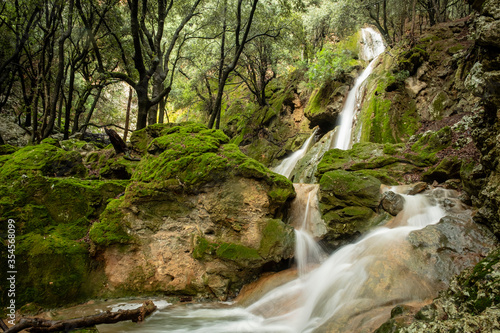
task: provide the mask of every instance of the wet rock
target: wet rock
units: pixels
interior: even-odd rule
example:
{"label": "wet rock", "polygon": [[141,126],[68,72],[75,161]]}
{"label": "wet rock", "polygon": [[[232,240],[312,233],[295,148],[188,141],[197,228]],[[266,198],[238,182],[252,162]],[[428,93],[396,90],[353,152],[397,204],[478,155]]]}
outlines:
{"label": "wet rock", "polygon": [[420,182],[415,184],[409,189],[407,194],[412,195],[414,195],[422,192],[427,189],[428,185],[426,182]]}
{"label": "wet rock", "polygon": [[459,215],[457,216],[447,216],[441,219],[439,223],[435,225],[428,226],[422,230],[411,232],[408,238],[411,245],[427,259],[427,266],[429,264],[442,281],[448,283],[454,275],[460,273],[463,269],[474,265],[484,256],[495,247],[496,241],[492,234],[483,227],[477,224],[473,223],[470,215]]}
{"label": "wet rock", "polygon": [[416,167],[406,159],[401,157],[404,145],[398,144],[357,143],[349,150],[332,149],[326,152],[323,157],[317,168],[317,177],[331,170],[361,171],[364,173],[380,180],[382,184],[391,185],[396,185],[400,182],[404,182],[404,175],[415,171]]}
{"label": "wet rock", "polygon": [[336,247],[346,241],[358,236],[381,222],[386,216],[376,214],[374,210],[378,207],[380,200],[380,188],[381,184],[379,180],[366,174],[362,171],[350,172],[342,170],[335,170],[324,173],[320,180],[320,207],[323,219],[326,225],[327,231],[325,238],[332,246]]}
{"label": "wet rock", "polygon": [[381,205],[385,211],[389,213],[394,216],[396,215],[404,209],[405,200],[404,200],[403,196],[397,194],[392,191],[387,191],[382,194]]}

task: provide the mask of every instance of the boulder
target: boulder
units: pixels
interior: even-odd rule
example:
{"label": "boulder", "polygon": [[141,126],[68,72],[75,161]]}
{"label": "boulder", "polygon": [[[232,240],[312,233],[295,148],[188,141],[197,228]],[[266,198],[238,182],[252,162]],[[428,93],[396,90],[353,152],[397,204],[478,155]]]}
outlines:
{"label": "boulder", "polygon": [[318,126],[324,131],[327,131],[333,128],[337,122],[337,119],[343,108],[344,101],[349,91],[349,86],[341,82],[334,81],[327,84],[313,92],[304,111],[305,116],[309,119],[311,127]]}
{"label": "boulder", "polygon": [[477,34],[477,40],[478,44],[489,47],[493,46],[499,48],[500,46],[500,10],[498,9],[499,3],[497,0],[490,0],[486,1],[482,7],[481,14],[475,21],[475,26]]}
{"label": "boulder", "polygon": [[200,124],[186,124],[146,129],[136,137],[136,146],[145,154],[139,162],[123,197],[113,200],[90,231],[90,237],[97,249],[96,255],[102,258],[108,286],[113,294],[141,294],[149,292],[177,295],[189,295],[225,299],[229,296],[234,296],[243,285],[253,280],[264,270],[272,268],[293,255],[294,234],[292,227],[282,222],[280,218],[287,201],[295,196],[291,182],[281,175],[275,174],[254,160],[245,156],[220,130],[211,130]]}
{"label": "boulder", "polygon": [[396,215],[404,209],[405,201],[403,197],[399,194],[397,194],[392,191],[387,191],[382,194],[381,204],[382,208],[390,214],[394,216]]}
{"label": "boulder", "polygon": [[[499,326],[498,318],[500,314],[498,309],[500,289],[500,253],[498,249],[492,251],[496,244],[494,238],[483,228],[473,223],[468,219],[445,217],[441,222],[434,226],[428,227],[419,232],[410,234],[409,240],[417,250],[422,251],[422,256],[428,258],[434,271],[440,271],[449,286],[444,290],[429,304],[424,306],[420,309],[411,309],[407,311],[396,311],[399,306],[394,308],[390,319],[376,330],[377,333],[392,332],[450,332],[454,331],[469,332],[494,332]],[[462,271],[459,275],[453,276],[451,274]],[[487,257],[477,262],[489,252]]]}
{"label": "boulder", "polygon": [[325,222],[327,231],[324,237],[334,248],[343,244],[380,223],[386,216],[376,214],[374,210],[378,207],[380,200],[380,190],[381,182],[376,178],[366,174],[361,171],[353,172],[342,170],[335,170],[324,173],[320,179],[320,209]]}

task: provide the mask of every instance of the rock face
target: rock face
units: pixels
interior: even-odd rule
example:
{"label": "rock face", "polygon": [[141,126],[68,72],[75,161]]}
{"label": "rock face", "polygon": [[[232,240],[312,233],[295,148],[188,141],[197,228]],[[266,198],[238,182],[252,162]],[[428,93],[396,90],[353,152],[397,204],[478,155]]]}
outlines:
{"label": "rock face", "polygon": [[399,306],[393,309],[390,319],[376,330],[377,333],[394,332],[402,333],[419,332],[450,332],[457,331],[469,333],[478,332],[493,332],[500,327],[500,313],[498,309],[500,289],[500,251],[496,249],[474,267],[467,268],[460,274],[452,278],[449,288],[439,293],[438,297],[430,304],[423,307],[419,310],[411,307]]}
{"label": "rock face", "polygon": [[335,81],[328,83],[319,89],[315,90],[312,95],[305,110],[305,115],[310,121],[311,127],[318,126],[325,131],[332,129],[337,122],[337,119],[343,108],[344,101],[349,91],[350,87],[349,85],[353,83],[353,77],[349,78],[350,83]]}
{"label": "rock face", "polygon": [[500,91],[498,87],[500,83],[500,65],[498,57],[498,43],[500,39],[498,28],[500,21],[498,9],[500,5],[499,1],[492,0],[484,2],[479,16],[475,19],[475,23],[479,38],[478,43],[484,51],[481,58],[474,65],[475,71],[469,74],[468,81],[473,92],[481,101],[474,120],[476,127],[472,133],[475,141],[481,153],[481,166],[475,169],[476,177],[481,178],[477,187],[481,189],[472,198],[473,203],[480,208],[475,220],[488,226],[500,237],[500,218],[499,214],[500,202],[498,194],[500,181],[498,173],[499,169],[500,144],[497,137],[500,132],[500,124],[498,116],[498,110],[500,106]]}
{"label": "rock face", "polygon": [[124,196],[111,202],[101,217],[100,222],[94,224],[90,232],[91,239],[97,246],[97,255],[102,259],[107,278],[108,287],[116,293],[123,292],[133,293],[160,292],[169,294],[215,297],[222,299],[234,294],[244,284],[252,280],[265,269],[271,269],[282,260],[292,256],[294,239],[293,228],[283,223],[279,218],[286,202],[294,196],[293,185],[284,177],[273,173],[254,160],[247,157],[234,145],[228,143],[228,139],[221,131],[208,129],[201,124],[188,124],[184,126],[162,125],[136,132],[131,140],[138,150],[147,151],[138,165]]}

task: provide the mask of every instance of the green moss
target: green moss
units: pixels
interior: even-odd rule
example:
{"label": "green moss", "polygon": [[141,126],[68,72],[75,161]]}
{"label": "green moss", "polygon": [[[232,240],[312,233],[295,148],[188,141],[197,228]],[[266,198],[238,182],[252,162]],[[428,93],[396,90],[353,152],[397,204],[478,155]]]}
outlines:
{"label": "green moss", "polygon": [[464,46],[461,44],[456,44],[458,45],[454,45],[448,48],[447,52],[449,55],[453,55],[457,53],[458,53],[464,49]]}
{"label": "green moss", "polygon": [[334,170],[324,173],[320,180],[320,188],[322,192],[328,194],[323,197],[321,202],[334,207],[343,207],[352,205],[370,207],[377,207],[379,202],[381,181],[371,176],[357,172],[350,172],[342,170]]}
{"label": "green moss", "polygon": [[333,149],[326,152],[318,165],[317,170],[318,174],[322,174],[328,171],[334,170],[343,169],[345,165],[346,165],[352,161],[351,151],[347,150]]}
{"label": "green moss", "polygon": [[62,141],[60,143],[61,148],[68,150],[80,151],[83,150],[97,150],[98,148],[93,144],[82,140],[74,139],[70,139]]}
{"label": "green moss", "polygon": [[122,156],[115,158],[111,158],[106,161],[104,166],[100,169],[99,173],[101,177],[108,179],[130,179],[136,168],[139,163],[138,161],[133,161],[126,159]]}
{"label": "green moss", "polygon": [[289,248],[289,252],[293,251],[294,237],[293,227],[285,224],[280,220],[274,219],[270,219],[267,223],[265,227],[262,232],[263,235],[258,252],[263,258],[267,258],[271,256],[275,253],[282,253],[281,249],[285,249],[284,253],[288,252],[285,250]]}
{"label": "green moss", "polygon": [[357,173],[369,176],[378,179],[382,184],[389,185],[399,185],[398,179],[399,177],[394,175],[391,171],[392,170],[379,169],[377,170],[362,170]]}
{"label": "green moss", "polygon": [[262,259],[257,250],[240,244],[223,242],[220,243],[216,242],[211,242],[203,237],[197,237],[193,251],[193,258],[200,260],[204,259],[206,255],[211,255],[221,259],[233,261],[243,265],[249,261]]}
{"label": "green moss", "polygon": [[321,86],[321,88],[314,90],[305,108],[304,113],[308,118],[321,113],[327,112],[327,107],[331,102],[331,98],[337,94],[339,88],[343,85],[341,82],[333,81],[328,81]]}
{"label": "green moss", "polygon": [[457,304],[459,304],[473,314],[480,314],[487,308],[500,304],[499,288],[500,278],[499,270],[500,256],[500,249],[495,249],[486,258],[481,261],[471,270],[467,271],[457,278],[460,288],[457,288],[455,292],[450,293]]}
{"label": "green moss", "polygon": [[5,145],[0,145],[0,156],[3,155],[7,155],[15,153],[15,152],[20,149],[18,148],[8,144],[3,144]]}
{"label": "green moss", "polygon": [[121,206],[124,200],[123,196],[122,198],[113,200],[109,203],[105,210],[100,217],[100,221],[93,224],[89,234],[91,240],[98,246],[107,246],[118,243],[129,243],[132,239],[126,232],[122,224],[124,215],[123,211],[121,210]]}
{"label": "green moss", "polygon": [[247,247],[239,244],[229,243],[223,243],[217,248],[216,253],[217,257],[230,260],[237,262],[249,260],[257,260],[261,258],[257,250],[252,248]]}
{"label": "green moss", "polygon": [[401,54],[398,59],[398,66],[400,70],[406,70],[411,74],[409,75],[414,75],[419,67],[426,61],[429,59],[429,54],[423,48],[415,47]]}
{"label": "green moss", "polygon": [[87,244],[70,240],[55,232],[44,235],[29,233],[19,237],[17,250],[19,271],[17,285],[19,291],[16,295],[18,305],[30,302],[35,302],[43,306],[58,306],[67,305],[69,300],[76,302],[89,296],[82,292],[82,287],[88,277],[89,269],[89,262]]}
{"label": "green moss", "polygon": [[435,164],[437,161],[436,153],[450,146],[452,141],[452,132],[451,127],[447,126],[436,132],[427,132],[420,136],[416,142],[411,147],[412,153],[405,154],[405,157],[412,160],[419,166],[429,166]]}
{"label": "green moss", "polygon": [[83,166],[80,154],[76,152],[69,152],[49,144],[44,143],[36,146],[28,146],[21,149],[10,155],[3,165],[0,171],[0,182],[5,183],[21,178],[24,175],[28,177],[35,175],[58,176],[66,176],[73,175],[82,177],[86,175],[86,168]]}
{"label": "green moss", "polygon": [[157,156],[148,155],[141,160],[133,177],[132,181],[151,184],[142,186],[144,191],[149,186],[153,191],[157,184],[162,184],[166,181],[177,179],[184,189],[194,189],[207,183],[223,180],[233,175],[263,180],[271,187],[270,196],[272,204],[282,203],[295,194],[291,182],[272,172],[254,159],[249,158],[242,153],[235,144],[223,144],[229,140],[220,130],[202,130],[197,133],[188,133],[187,137],[183,130],[177,127],[173,127],[170,134],[158,138],[153,141],[151,146],[156,145],[162,152]]}
{"label": "green moss", "polygon": [[449,179],[456,179],[460,178],[460,173],[462,165],[462,160],[456,156],[446,157],[436,166],[431,168],[422,174],[422,178],[425,182],[432,183],[433,181],[437,181],[440,183],[444,182]]}
{"label": "green moss", "polygon": [[41,141],[42,144],[48,144],[61,148],[61,146],[58,140],[57,140],[53,138],[46,138]]}

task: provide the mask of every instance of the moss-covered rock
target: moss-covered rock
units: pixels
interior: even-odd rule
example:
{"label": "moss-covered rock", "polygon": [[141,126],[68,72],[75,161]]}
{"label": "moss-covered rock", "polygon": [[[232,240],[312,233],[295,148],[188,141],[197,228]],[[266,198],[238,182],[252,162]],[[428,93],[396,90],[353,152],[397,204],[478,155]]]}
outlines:
{"label": "moss-covered rock", "polygon": [[289,256],[292,255],[293,250],[294,238],[293,228],[289,225],[284,224],[281,220],[271,219],[265,225],[262,231],[263,236],[257,249],[240,244],[221,242],[211,242],[202,236],[197,238],[193,250],[193,258],[200,260],[211,260],[207,257],[215,257],[224,260],[229,260],[234,262],[243,267],[249,267],[262,260],[269,261],[281,261],[284,252]]}
{"label": "moss-covered rock", "polygon": [[[295,194],[292,183],[285,177],[274,173],[255,160],[248,157],[220,130],[210,130],[203,124],[166,125],[143,130],[150,135],[142,157],[135,170],[123,196],[110,202],[98,221],[93,224],[89,234],[97,254],[102,260],[112,295],[154,293],[160,293],[216,297],[223,299],[235,293],[244,283],[248,282],[266,267],[270,268],[292,255],[294,238],[292,228],[281,221],[283,210]],[[123,262],[135,262],[124,266]]]}
{"label": "moss-covered rock", "polygon": [[398,65],[401,70],[406,70],[410,72],[410,75],[414,75],[419,67],[426,61],[430,58],[426,50],[416,47],[415,47],[401,54],[398,60]]}
{"label": "moss-covered rock", "polygon": [[416,142],[412,144],[410,153],[406,153],[405,157],[411,160],[416,164],[420,166],[429,166],[435,164],[438,160],[436,154],[440,151],[450,146],[452,142],[452,132],[451,127],[447,126],[435,132],[429,131],[418,136]]}
{"label": "moss-covered rock", "polygon": [[388,69],[393,66],[392,61],[387,55],[382,55],[383,65],[376,68],[371,76],[367,79],[365,96],[362,105],[359,117],[360,120],[354,129],[354,133],[360,138],[360,142],[395,143],[405,142],[418,130],[419,126],[420,117],[417,106],[414,100],[409,98],[404,91],[404,81],[407,77],[409,71],[403,70],[394,72]]}
{"label": "moss-covered rock", "polygon": [[50,144],[45,143],[35,146],[28,146],[21,149],[10,155],[8,160],[5,161],[0,172],[0,182],[5,184],[21,178],[21,176],[26,177],[37,175],[62,177],[63,176],[85,176],[87,171],[82,162],[81,156],[76,152],[69,152]]}
{"label": "moss-covered rock", "polygon": [[122,155],[118,157],[114,157],[109,159],[105,161],[105,163],[103,167],[99,169],[99,174],[102,178],[109,179],[121,179],[126,180],[131,178],[139,162],[134,160],[130,160],[123,157]]}
{"label": "moss-covered rock", "polygon": [[333,208],[337,208],[356,205],[374,208],[378,206],[380,198],[380,188],[381,182],[376,178],[355,172],[350,172],[342,170],[328,171],[320,178],[320,188],[322,192],[321,203],[331,206]]}
{"label": "moss-covered rock", "polygon": [[318,126],[323,130],[329,130],[333,128],[337,122],[338,115],[342,112],[345,99],[349,90],[349,85],[338,81],[332,81],[324,84],[321,88],[317,89],[312,93],[310,98],[304,111],[305,116],[310,120],[310,127]]}
{"label": "moss-covered rock", "polygon": [[348,150],[333,149],[326,152],[318,166],[317,171],[317,177],[327,172],[334,170],[363,171],[364,174],[369,175],[378,179],[383,183],[387,185],[396,185],[401,182],[406,182],[405,175],[416,171],[416,167],[407,159],[402,156],[404,149],[404,144],[387,144],[365,143],[358,143],[353,145],[352,149]]}
{"label": "moss-covered rock", "polygon": [[381,222],[387,217],[384,214],[380,215],[376,214],[375,210],[378,206],[380,201],[380,190],[381,182],[376,178],[361,171],[332,170],[324,173],[320,179],[320,209],[327,228],[327,232],[325,238],[332,246],[336,247],[360,235]]}
{"label": "moss-covered rock", "polygon": [[[77,302],[99,294],[100,286],[95,284],[94,277],[100,275],[89,255],[89,246],[87,236],[93,220],[97,219],[109,200],[125,190],[126,183],[117,181],[91,181],[72,178],[54,178],[30,175],[16,179],[0,187],[0,220],[5,221],[12,218],[16,223],[16,248],[18,277],[16,299],[19,306],[29,302],[35,302],[44,307],[68,305],[68,301]],[[6,294],[2,293],[1,298],[5,300]],[[2,247],[2,257],[6,249]],[[2,274],[2,281],[6,280]]]}

